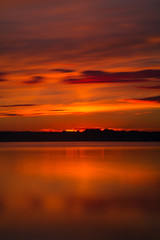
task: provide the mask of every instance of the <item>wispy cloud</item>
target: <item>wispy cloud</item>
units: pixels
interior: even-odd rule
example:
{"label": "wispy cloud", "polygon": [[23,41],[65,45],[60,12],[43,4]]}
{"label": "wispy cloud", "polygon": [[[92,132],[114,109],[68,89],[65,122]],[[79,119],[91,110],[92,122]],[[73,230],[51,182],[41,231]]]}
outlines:
{"label": "wispy cloud", "polygon": [[62,112],[66,110],[64,109],[54,109],[49,111],[58,112]]}
{"label": "wispy cloud", "polygon": [[144,102],[148,103],[149,102],[156,103],[160,103],[160,96],[158,95],[159,96],[154,96],[143,98],[128,99],[121,100],[124,101],[133,103],[137,102],[136,103],[140,102]]}
{"label": "wispy cloud", "polygon": [[22,114],[12,113],[0,113],[0,116],[3,117],[22,117],[23,115]]}
{"label": "wispy cloud", "polygon": [[42,76],[34,76],[29,80],[23,82],[26,84],[37,84],[43,82],[44,79],[46,79]]}
{"label": "wispy cloud", "polygon": [[130,72],[117,72],[113,73],[102,71],[94,70],[96,71],[91,70],[81,72],[83,73],[77,78],[71,78],[73,77],[67,78],[63,81],[70,84],[75,84],[94,83],[129,83],[144,82],[148,80],[149,78],[160,79],[160,70],[156,70],[148,69],[150,70],[145,70]]}
{"label": "wispy cloud", "polygon": [[75,72],[75,70],[69,69],[52,69],[51,71],[55,72],[64,73],[70,73]]}
{"label": "wispy cloud", "polygon": [[35,104],[12,104],[14,105],[10,104],[12,105],[0,105],[1,108],[5,108],[18,107],[27,107],[38,106]]}
{"label": "wispy cloud", "polygon": [[153,97],[149,97],[138,99],[140,101],[148,101],[160,103],[160,96],[151,96]]}
{"label": "wispy cloud", "polygon": [[0,82],[8,81],[7,80],[5,77],[6,77],[7,73],[4,72],[0,72]]}

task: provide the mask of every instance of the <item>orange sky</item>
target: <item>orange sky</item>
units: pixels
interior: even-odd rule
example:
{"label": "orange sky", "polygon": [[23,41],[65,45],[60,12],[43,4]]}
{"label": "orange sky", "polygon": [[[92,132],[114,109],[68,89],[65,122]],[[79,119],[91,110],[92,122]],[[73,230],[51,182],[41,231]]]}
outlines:
{"label": "orange sky", "polygon": [[25,130],[58,129],[91,128],[95,127],[106,128],[160,130],[160,113],[159,109],[160,97],[160,67],[159,51],[160,41],[158,0],[136,1],[116,0],[112,1],[100,0],[88,0],[82,1],[74,0],[49,0],[31,1],[7,0],[0,3],[0,26],[1,30],[0,49],[1,54],[0,63],[0,130]]}

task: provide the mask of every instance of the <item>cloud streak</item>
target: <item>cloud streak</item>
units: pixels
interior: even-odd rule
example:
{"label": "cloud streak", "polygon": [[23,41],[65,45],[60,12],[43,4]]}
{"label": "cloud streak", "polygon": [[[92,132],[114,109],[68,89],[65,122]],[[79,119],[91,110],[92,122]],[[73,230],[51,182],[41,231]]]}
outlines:
{"label": "cloud streak", "polygon": [[156,96],[153,96],[149,97],[151,96],[144,98],[142,98],[128,99],[121,100],[124,101],[132,103],[145,103],[143,102],[149,103],[147,102],[156,103],[160,103],[160,95]]}
{"label": "cloud streak", "polygon": [[54,109],[49,111],[58,112],[64,112],[66,110],[64,109]]}
{"label": "cloud streak", "polygon": [[52,69],[51,71],[55,72],[64,73],[70,73],[75,72],[75,70],[69,69]]}
{"label": "cloud streak", "polygon": [[95,70],[95,71],[91,70],[85,71],[83,71],[79,77],[80,78],[71,78],[73,77],[67,78],[64,81],[64,82],[69,84],[73,84],[98,83],[129,83],[144,82],[148,81],[146,80],[151,78],[156,79],[160,79],[160,70],[156,70],[148,69],[150,70],[145,70],[130,72],[117,72],[113,73],[102,71]]}
{"label": "cloud streak", "polygon": [[149,97],[138,99],[136,99],[140,101],[144,101],[155,102],[160,103],[160,96],[151,96],[153,97]]}
{"label": "cloud streak", "polygon": [[0,72],[0,82],[4,82],[8,80],[4,77],[8,74],[4,72]]}
{"label": "cloud streak", "polygon": [[37,106],[37,104],[15,104],[11,105],[0,105],[1,108],[6,108],[19,107],[30,107]]}
{"label": "cloud streak", "polygon": [[22,114],[10,113],[0,113],[0,116],[3,117],[22,117],[23,115]]}
{"label": "cloud streak", "polygon": [[33,76],[31,79],[31,80],[24,81],[25,84],[37,84],[43,82],[45,78],[42,76]]}

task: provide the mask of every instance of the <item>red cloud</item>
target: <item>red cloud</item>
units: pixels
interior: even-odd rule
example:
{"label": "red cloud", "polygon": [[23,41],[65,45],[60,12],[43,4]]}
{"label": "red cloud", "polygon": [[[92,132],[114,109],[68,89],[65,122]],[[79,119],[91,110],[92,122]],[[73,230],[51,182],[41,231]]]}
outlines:
{"label": "red cloud", "polygon": [[143,82],[147,81],[148,78],[160,79],[160,70],[141,70],[143,71],[127,72],[121,72],[111,73],[103,71],[83,71],[81,75],[77,78],[71,78],[73,77],[67,78],[63,81],[70,84],[75,84],[94,83],[128,83]]}

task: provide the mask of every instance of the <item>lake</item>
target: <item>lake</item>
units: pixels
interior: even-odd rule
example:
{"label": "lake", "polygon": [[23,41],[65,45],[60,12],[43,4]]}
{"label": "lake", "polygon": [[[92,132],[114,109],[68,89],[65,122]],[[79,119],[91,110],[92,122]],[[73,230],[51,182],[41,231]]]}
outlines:
{"label": "lake", "polygon": [[0,240],[54,240],[120,240],[156,240],[160,239],[160,143],[126,142],[54,142],[50,143],[0,143]]}

